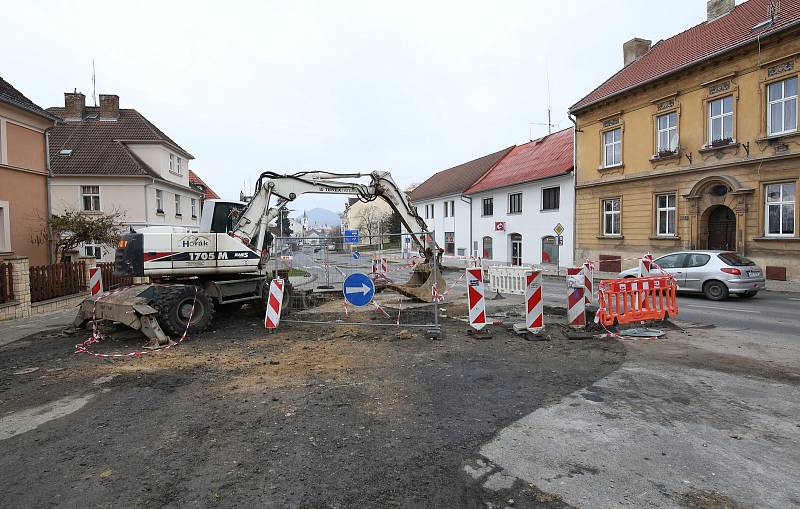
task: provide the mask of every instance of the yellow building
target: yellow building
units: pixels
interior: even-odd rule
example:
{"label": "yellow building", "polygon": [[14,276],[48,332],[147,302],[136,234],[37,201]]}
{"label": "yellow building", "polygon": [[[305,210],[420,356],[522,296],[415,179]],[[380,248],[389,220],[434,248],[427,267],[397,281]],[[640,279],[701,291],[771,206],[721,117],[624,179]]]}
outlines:
{"label": "yellow building", "polygon": [[[721,249],[737,251],[767,267],[767,278],[800,280],[800,236],[796,196],[800,177],[800,133],[797,128],[800,39],[800,0],[751,0],[734,7],[734,0],[708,1],[708,20],[686,31],[650,46],[650,41],[636,38],[624,44],[624,67],[569,109],[576,123],[576,259],[627,258],[650,252],[656,255],[679,249]],[[603,267],[614,271],[614,262]]]}

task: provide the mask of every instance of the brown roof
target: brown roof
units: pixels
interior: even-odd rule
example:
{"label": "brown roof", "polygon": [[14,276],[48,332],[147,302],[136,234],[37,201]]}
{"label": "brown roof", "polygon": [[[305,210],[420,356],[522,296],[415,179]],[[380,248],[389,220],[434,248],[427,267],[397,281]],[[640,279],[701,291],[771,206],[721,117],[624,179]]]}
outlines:
{"label": "brown roof", "polygon": [[573,170],[573,128],[568,128],[522,145],[517,146],[467,190],[466,195],[512,185],[539,180],[568,173]]}
{"label": "brown roof", "polygon": [[204,193],[204,199],[220,199],[220,196],[215,193],[193,170],[189,169],[188,177],[190,186],[195,188]]}
{"label": "brown roof", "polygon": [[[50,158],[52,173],[56,175],[104,175],[127,176],[144,175],[160,178],[160,175],[151,168],[126,147],[126,143],[163,143],[182,153],[190,159],[191,155],[183,149],[134,109],[120,109],[117,121],[98,120],[99,107],[85,107],[84,118],[76,122],[60,122],[50,130]],[[64,107],[53,107],[46,110],[55,115],[64,116]],[[61,155],[61,150],[71,150],[70,155]]]}
{"label": "brown roof", "polygon": [[511,146],[502,150],[436,173],[414,189],[410,194],[411,201],[415,201],[442,196],[462,193],[493,167],[515,147]]}
{"label": "brown roof", "polygon": [[623,68],[570,108],[573,112],[641,85],[665,76],[709,58],[732,50],[741,45],[747,44],[797,24],[800,19],[800,0],[784,0],[779,3],[779,11],[774,23],[754,31],[755,26],[770,19],[768,14],[769,0],[750,0],[735,7],[730,13],[712,21],[706,21],[668,39],[656,43],[644,56]]}
{"label": "brown roof", "polygon": [[0,76],[0,101],[12,105],[29,112],[52,121],[56,120],[56,117],[49,113],[29,99]]}

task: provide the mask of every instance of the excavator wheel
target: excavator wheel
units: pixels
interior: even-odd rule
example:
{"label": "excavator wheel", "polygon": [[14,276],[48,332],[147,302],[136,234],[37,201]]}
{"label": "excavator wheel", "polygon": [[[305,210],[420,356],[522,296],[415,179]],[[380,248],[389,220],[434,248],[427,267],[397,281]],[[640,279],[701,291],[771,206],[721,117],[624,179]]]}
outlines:
{"label": "excavator wheel", "polygon": [[[165,285],[157,288],[152,307],[158,311],[157,320],[163,330],[174,339],[180,338],[187,329],[187,324],[191,314],[191,323],[188,328],[188,334],[197,334],[205,330],[210,324],[213,318],[214,308],[212,301],[202,288],[191,285]],[[193,303],[195,308],[192,314]]]}

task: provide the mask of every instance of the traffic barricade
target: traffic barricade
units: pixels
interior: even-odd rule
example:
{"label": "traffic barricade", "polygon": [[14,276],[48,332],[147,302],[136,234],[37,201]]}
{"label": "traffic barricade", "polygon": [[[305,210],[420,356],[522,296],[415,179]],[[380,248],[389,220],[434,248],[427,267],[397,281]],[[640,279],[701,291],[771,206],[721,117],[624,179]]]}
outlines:
{"label": "traffic barricade", "polygon": [[661,320],[678,315],[677,294],[677,285],[673,276],[667,275],[601,281],[598,290],[598,305],[597,318],[604,326],[611,326],[615,323],[623,324],[653,320]]}

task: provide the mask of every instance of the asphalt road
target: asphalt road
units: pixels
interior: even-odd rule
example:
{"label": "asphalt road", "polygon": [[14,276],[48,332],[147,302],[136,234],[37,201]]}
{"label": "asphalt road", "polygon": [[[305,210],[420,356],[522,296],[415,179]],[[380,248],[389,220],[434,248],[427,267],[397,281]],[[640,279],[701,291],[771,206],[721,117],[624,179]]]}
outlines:
{"label": "asphalt road", "polygon": [[[711,301],[700,295],[688,294],[679,294],[678,302],[680,311],[679,320],[734,330],[744,330],[778,337],[794,342],[800,341],[800,293],[762,291],[755,297],[748,300],[732,297],[725,301]],[[544,278],[544,303],[553,306],[564,306],[566,301],[566,282],[548,278]],[[368,271],[370,254],[362,254],[360,261],[354,261],[349,255],[328,254],[328,263],[341,266],[343,271],[348,274],[354,271]],[[294,265],[310,267],[311,271],[318,275],[317,281],[325,281],[324,258],[324,253],[298,253],[294,257]],[[394,280],[400,282],[405,281],[410,273],[410,269],[400,269],[401,263],[391,263],[389,276]],[[447,271],[444,276],[449,285],[457,284],[453,291],[465,291],[463,280],[459,281],[461,271]],[[336,285],[341,283],[344,277],[331,265],[330,272],[330,283]]]}

